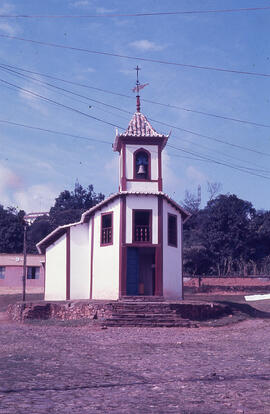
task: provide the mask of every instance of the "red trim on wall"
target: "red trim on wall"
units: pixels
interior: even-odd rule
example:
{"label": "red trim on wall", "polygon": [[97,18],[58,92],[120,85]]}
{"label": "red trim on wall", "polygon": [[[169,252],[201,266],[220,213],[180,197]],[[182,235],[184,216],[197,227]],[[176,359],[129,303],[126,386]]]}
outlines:
{"label": "red trim on wall", "polygon": [[119,152],[124,144],[139,145],[160,145],[162,149],[164,148],[168,140],[168,136],[158,137],[144,137],[124,136],[119,136],[117,141],[117,145],[114,145],[114,150]]}
{"label": "red trim on wall", "polygon": [[92,295],[93,285],[93,261],[94,243],[94,220],[95,216],[93,214],[91,222],[91,253],[90,264],[90,299],[92,299],[93,293]]}
{"label": "red trim on wall", "polygon": [[119,254],[119,297],[127,295],[126,294],[126,266],[127,258],[126,235],[126,196],[123,195],[120,200],[120,231]]}
{"label": "red trim on wall", "polygon": [[123,144],[122,149],[122,172],[121,183],[122,191],[126,191],[127,188],[126,183],[126,146],[127,145]]}
{"label": "red trim on wall", "polygon": [[159,196],[158,199],[158,247],[156,247],[156,253],[155,262],[156,270],[155,275],[156,279],[155,288],[155,295],[158,296],[162,296],[163,294],[163,198]]}
{"label": "red trim on wall", "polygon": [[[152,246],[152,231],[153,227],[152,222],[152,210],[150,209],[133,209],[132,212],[132,244],[139,244],[140,246],[144,245],[143,246],[149,245]],[[139,242],[135,241],[135,213],[136,211],[145,212],[149,212],[149,222],[150,236],[150,240],[146,242]]]}
{"label": "red trim on wall", "polygon": [[158,190],[161,191],[162,191],[163,186],[162,179],[162,152],[160,144],[158,147]]}
{"label": "red trim on wall", "polygon": [[66,233],[66,300],[70,300],[70,228],[67,228]]}
{"label": "red trim on wall", "polygon": [[45,253],[45,262],[42,262],[41,265],[43,267],[44,277],[44,299],[45,301],[46,286],[46,251]]}
{"label": "red trim on wall", "polygon": [[130,182],[139,182],[144,181],[145,183],[145,181],[149,182],[153,182],[157,183],[160,181],[156,180],[152,180],[140,179],[128,179],[125,181]]}
{"label": "red trim on wall", "polygon": [[181,289],[182,295],[181,299],[184,300],[184,291],[183,274],[183,221],[181,216],[180,215],[181,225],[181,248],[180,246],[181,252],[181,286],[182,284]]}
{"label": "red trim on wall", "polygon": [[[151,153],[147,150],[144,148],[142,147],[133,152],[133,180],[140,181],[151,181]],[[136,177],[136,156],[138,152],[145,152],[148,156],[148,171],[147,178],[141,178]]]}
{"label": "red trim on wall", "polygon": [[[177,216],[178,215],[174,214],[168,212],[167,221],[167,234],[168,246],[170,246],[176,248],[178,247],[178,223]],[[170,216],[175,217],[176,221],[175,224],[176,222],[176,229],[175,227],[176,235],[176,243],[174,244],[169,242],[170,237],[169,236],[169,218]]]}
{"label": "red trim on wall", "polygon": [[160,247],[160,245],[159,244],[155,244],[148,242],[135,242],[131,243],[128,243],[127,242],[126,247],[136,247],[141,248],[152,247],[152,248],[156,247]]}
{"label": "red trim on wall", "polygon": [[[100,245],[101,247],[106,246],[113,245],[113,234],[114,228],[113,221],[114,217],[113,215],[113,211],[108,211],[110,212],[101,213],[100,220],[101,220],[100,225]],[[103,231],[102,224],[102,217],[106,215],[110,215],[112,216],[111,221],[112,225],[111,230],[112,233],[111,238],[111,242],[107,243],[102,243],[102,229]]]}

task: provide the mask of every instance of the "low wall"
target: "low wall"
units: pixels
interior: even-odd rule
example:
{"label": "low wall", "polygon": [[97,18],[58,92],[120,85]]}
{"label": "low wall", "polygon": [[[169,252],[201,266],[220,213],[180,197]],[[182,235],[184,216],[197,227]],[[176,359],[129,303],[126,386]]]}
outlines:
{"label": "low wall", "polygon": [[199,277],[184,277],[184,286],[186,291],[195,292],[257,292],[270,292],[270,277]]}
{"label": "low wall", "polygon": [[48,319],[53,318],[63,320],[74,320],[83,318],[94,319],[102,319],[110,317],[112,314],[112,304],[104,303],[99,303],[67,302],[57,303],[51,302],[27,303],[23,303],[19,303],[8,305],[7,313],[12,320],[39,319]]}
{"label": "low wall", "polygon": [[7,312],[10,319],[20,321],[31,319],[41,319],[76,320],[85,318],[96,320],[105,321],[117,315],[121,317],[125,317],[127,313],[131,312],[135,319],[141,314],[148,316],[172,315],[177,318],[201,321],[221,317],[231,313],[230,307],[224,304],[212,303],[205,303],[184,301],[179,302],[139,303],[125,303],[120,301],[110,302],[93,301],[89,302],[60,302],[56,303],[50,302],[27,303],[19,302],[15,304],[9,304]]}

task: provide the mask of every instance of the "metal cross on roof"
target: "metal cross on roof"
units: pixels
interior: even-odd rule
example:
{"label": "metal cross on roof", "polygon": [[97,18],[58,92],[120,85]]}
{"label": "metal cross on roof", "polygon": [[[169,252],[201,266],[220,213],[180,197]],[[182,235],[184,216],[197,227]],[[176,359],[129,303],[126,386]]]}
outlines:
{"label": "metal cross on roof", "polygon": [[137,93],[136,97],[137,101],[136,108],[137,106],[137,112],[140,112],[140,93],[139,91],[149,84],[150,83],[148,83],[141,85],[139,81],[139,70],[141,70],[142,69],[138,67],[138,64],[137,67],[135,69],[137,73],[137,76],[136,85],[132,90],[132,91]]}

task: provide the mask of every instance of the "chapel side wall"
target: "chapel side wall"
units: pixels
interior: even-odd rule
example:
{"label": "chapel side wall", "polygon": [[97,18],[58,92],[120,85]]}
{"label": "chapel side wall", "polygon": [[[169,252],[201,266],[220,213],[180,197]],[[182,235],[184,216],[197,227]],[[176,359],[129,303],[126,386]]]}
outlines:
{"label": "chapel side wall", "polygon": [[[94,220],[94,232],[93,255],[92,295],[92,299],[102,299],[117,300],[119,296],[119,238],[120,234],[119,230],[120,226],[120,199],[116,200],[95,213]],[[113,244],[109,245],[101,246],[101,214],[106,213],[107,212],[113,212]]]}
{"label": "chapel side wall", "polygon": [[66,300],[66,233],[57,240],[46,249],[46,259],[45,282],[45,300]]}
{"label": "chapel side wall", "polygon": [[70,299],[89,299],[90,295],[90,257],[89,234],[89,223],[75,225],[70,228]]}
{"label": "chapel side wall", "polygon": [[[181,299],[182,297],[183,282],[182,281],[182,218],[180,213],[174,208],[165,200],[163,200],[163,295],[165,299]],[[173,214],[177,216],[177,247],[169,246],[168,243],[168,213]]]}
{"label": "chapel side wall", "polygon": [[133,217],[132,210],[137,209],[152,210],[152,244],[158,244],[158,199],[156,196],[130,195],[127,197],[126,208],[126,243],[130,244],[132,241],[133,221]]}

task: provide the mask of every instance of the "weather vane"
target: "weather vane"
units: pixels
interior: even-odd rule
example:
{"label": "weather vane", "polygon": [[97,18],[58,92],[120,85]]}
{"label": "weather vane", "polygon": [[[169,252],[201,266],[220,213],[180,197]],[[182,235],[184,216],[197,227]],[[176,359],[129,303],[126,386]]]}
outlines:
{"label": "weather vane", "polygon": [[135,69],[137,73],[137,76],[136,85],[132,90],[132,91],[137,93],[136,97],[137,99],[137,112],[140,112],[140,92],[138,92],[146,86],[150,84],[149,83],[143,84],[141,85],[139,81],[139,70],[141,70],[138,66]]}

